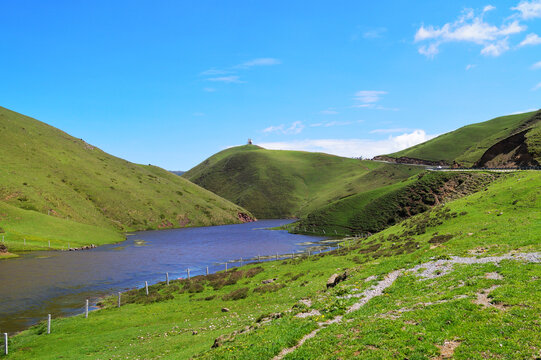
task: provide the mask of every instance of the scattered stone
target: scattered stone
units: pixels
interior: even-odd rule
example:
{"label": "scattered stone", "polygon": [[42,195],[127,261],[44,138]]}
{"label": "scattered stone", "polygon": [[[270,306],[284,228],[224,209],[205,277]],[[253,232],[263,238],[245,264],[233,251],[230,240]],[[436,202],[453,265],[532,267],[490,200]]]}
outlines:
{"label": "scattered stone", "polygon": [[231,309],[225,307],[220,310],[223,312],[229,312],[230,310]]}
{"label": "scattered stone", "polygon": [[308,307],[310,307],[312,304],[312,300],[310,299],[303,299],[299,300],[299,302],[300,303],[307,306]]}
{"label": "scattered stone", "polygon": [[440,350],[440,356],[432,359],[436,360],[447,359],[448,359],[453,357],[455,349],[460,345],[460,341],[445,341],[443,345],[436,345]]}
{"label": "scattered stone", "polygon": [[197,335],[198,333],[198,332],[194,330],[192,333],[192,335]]}
{"label": "scattered stone", "polygon": [[7,252],[7,248],[4,244],[0,244],[0,253],[7,253],[8,251]]}
{"label": "scattered stone", "polygon": [[314,309],[310,310],[312,311],[297,314],[295,317],[300,318],[305,318],[315,316],[320,316],[321,314],[318,310]]}
{"label": "scattered stone", "polygon": [[470,232],[466,235],[471,236],[474,234],[471,232]]}
{"label": "scattered stone", "polygon": [[261,283],[263,284],[267,284],[275,282],[278,279],[274,278],[272,279],[263,280]]}
{"label": "scattered stone", "polygon": [[486,273],[485,275],[485,279],[498,280],[503,280],[503,276],[496,272],[492,272],[490,273]]}
{"label": "scattered stone", "polygon": [[377,276],[375,275],[373,275],[368,277],[363,281],[368,282],[378,279],[377,278]]}
{"label": "scattered stone", "polygon": [[327,289],[330,288],[334,287],[339,283],[347,279],[347,272],[345,272],[341,274],[333,274],[327,281],[326,285]]}
{"label": "scattered stone", "polygon": [[496,304],[492,303],[488,296],[491,292],[501,286],[495,285],[490,288],[481,290],[477,295],[477,299],[472,302],[479,305],[481,305],[486,308],[488,307],[492,307],[496,308],[500,310],[505,310],[506,306],[502,304]]}

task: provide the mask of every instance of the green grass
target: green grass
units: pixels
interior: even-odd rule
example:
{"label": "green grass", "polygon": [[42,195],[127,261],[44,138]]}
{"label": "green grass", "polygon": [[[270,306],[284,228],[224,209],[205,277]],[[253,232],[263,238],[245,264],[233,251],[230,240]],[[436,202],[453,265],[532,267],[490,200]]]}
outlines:
{"label": "green grass", "polygon": [[[479,160],[486,150],[499,141],[511,135],[532,117],[537,112],[531,112],[515,115],[504,116],[483,122],[465,126],[454,131],[439,136],[433,139],[423,143],[389,155],[388,156],[394,158],[405,157],[433,161],[444,161],[450,164],[454,161],[468,167],[472,165]],[[541,148],[537,146],[529,150],[536,152]]]}
{"label": "green grass", "polygon": [[341,157],[325,154],[294,151],[267,150],[254,145],[246,145],[225,150],[209,158],[183,175],[187,179],[249,210],[258,218],[274,218],[299,217],[338,199],[400,181],[422,170],[418,167],[412,166],[392,165]]}
{"label": "green grass", "polygon": [[[2,162],[0,169],[0,210],[6,214],[0,218],[0,227],[6,230],[10,249],[21,250],[20,238],[35,239],[41,244],[43,239],[54,240],[55,247],[67,246],[67,242],[74,244],[100,243],[118,241],[120,232],[136,230],[239,223],[238,213],[247,211],[176,175],[155,166],[139,165],[114,157],[87,143],[39,121],[0,107],[0,158]],[[40,248],[37,242],[29,248]],[[24,210],[16,214],[12,208]],[[77,223],[88,225],[92,227],[77,226]]]}
{"label": "green grass", "polygon": [[[358,300],[338,297],[364,290],[393,270],[410,268],[434,259],[445,259],[451,256],[483,256],[509,253],[513,251],[541,251],[541,174],[533,172],[518,172],[502,176],[481,191],[414,216],[366,239],[345,241],[347,248],[308,258],[252,264],[231,272],[174,281],[168,286],[162,283],[151,286],[148,298],[140,288],[123,295],[123,307],[115,308],[115,297],[104,300],[104,309],[91,313],[88,320],[80,316],[54,320],[52,335],[44,335],[44,323],[36,326],[11,339],[11,359],[143,358],[148,359],[270,359],[284,348],[292,346],[317,327],[317,322],[345,313],[345,309]],[[454,266],[456,270],[436,279],[420,280],[410,272],[401,277],[379,297],[374,298],[358,311],[345,316],[346,321],[327,327],[286,359],[332,359],[357,357],[371,359],[430,359],[439,355],[438,347],[446,341],[458,341],[454,357],[463,359],[500,358],[536,358],[541,350],[539,315],[541,311],[541,265],[505,260],[499,268],[493,264]],[[493,285],[501,285],[489,295],[493,302],[505,306],[505,311],[474,304],[476,293]],[[350,277],[333,289],[325,290],[327,277],[347,269]],[[310,309],[318,310],[322,315],[300,319],[293,315]],[[499,280],[486,279],[487,272],[498,272],[503,278]],[[276,278],[272,287],[263,288],[262,280]],[[214,340],[221,336],[223,345],[211,350]],[[299,299],[312,299],[311,307],[300,303]],[[221,312],[222,307],[230,308],[230,312]],[[372,275],[377,280],[366,281]]]}

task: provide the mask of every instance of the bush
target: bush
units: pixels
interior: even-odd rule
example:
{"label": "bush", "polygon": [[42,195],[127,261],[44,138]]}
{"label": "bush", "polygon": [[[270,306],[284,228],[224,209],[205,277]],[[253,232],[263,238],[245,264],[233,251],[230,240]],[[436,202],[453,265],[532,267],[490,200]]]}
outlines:
{"label": "bush", "polygon": [[245,287],[246,288],[240,288],[229,293],[223,296],[222,299],[226,301],[231,300],[238,300],[246,298],[248,296],[249,288]]}
{"label": "bush", "polygon": [[252,291],[259,293],[262,293],[275,292],[285,287],[285,285],[283,284],[267,284],[269,285],[264,285],[256,288]]}

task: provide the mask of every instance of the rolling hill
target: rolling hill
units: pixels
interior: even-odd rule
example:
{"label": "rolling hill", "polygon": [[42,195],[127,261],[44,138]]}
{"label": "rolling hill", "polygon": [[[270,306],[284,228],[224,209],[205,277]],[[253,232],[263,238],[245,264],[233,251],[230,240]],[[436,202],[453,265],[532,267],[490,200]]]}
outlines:
{"label": "rolling hill", "polygon": [[65,247],[69,241],[74,246],[120,241],[123,237],[120,232],[136,230],[224,224],[241,222],[242,213],[250,214],[240,207],[174,174],[155,166],[135,164],[108,154],[85,142],[37,120],[0,107],[0,230],[10,250],[29,250],[47,247],[49,239],[53,248]]}
{"label": "rolling hill", "polygon": [[187,179],[247,209],[260,218],[273,218],[300,217],[329,203],[354,194],[375,189],[401,181],[421,171],[420,167],[364,161],[325,154],[296,151],[267,150],[255,145],[246,145],[227,149],[212,156],[183,175]]}
{"label": "rolling hill", "polygon": [[538,166],[541,162],[541,110],[539,111],[499,117],[494,119],[479,123],[468,125],[407,149],[392,154],[375,157],[374,159],[403,163],[416,163],[432,165],[451,165],[467,167],[493,167]]}

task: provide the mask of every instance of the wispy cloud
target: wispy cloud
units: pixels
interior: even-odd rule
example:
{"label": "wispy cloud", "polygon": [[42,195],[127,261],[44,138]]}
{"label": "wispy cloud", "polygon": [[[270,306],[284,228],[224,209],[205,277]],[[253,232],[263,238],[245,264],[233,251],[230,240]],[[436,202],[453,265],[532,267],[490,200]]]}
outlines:
{"label": "wispy cloud", "polygon": [[453,22],[445,23],[443,26],[423,25],[418,29],[414,37],[415,43],[426,43],[418,48],[419,53],[431,58],[438,54],[441,44],[451,42],[467,42],[477,44],[483,46],[480,53],[487,56],[499,56],[505,52],[510,48],[508,41],[509,36],[520,33],[526,30],[526,26],[522,25],[518,20],[507,21],[500,25],[490,24],[484,20],[484,14],[488,11],[494,10],[494,6],[486,6],[479,15],[475,15],[474,9],[466,9],[458,19]]}
{"label": "wispy cloud", "polygon": [[364,90],[356,92],[355,95],[355,99],[361,102],[366,103],[374,103],[379,101],[383,95],[386,95],[387,93],[386,91]]}
{"label": "wispy cloud", "polygon": [[540,61],[536,63],[531,66],[531,69],[541,69],[541,61]]}
{"label": "wispy cloud", "polygon": [[206,92],[215,92],[216,90],[215,88],[207,87],[206,86],[203,90]]}
{"label": "wispy cloud", "polygon": [[377,104],[381,100],[384,95],[388,94],[388,91],[375,90],[363,90],[355,93],[354,98],[357,102],[357,103],[351,106],[354,108],[362,108],[379,110],[383,110],[398,111],[398,108],[390,108]]}
{"label": "wispy cloud", "polygon": [[244,81],[241,81],[239,77],[240,76],[233,75],[232,76],[228,76],[211,78],[206,79],[206,80],[215,82],[234,83],[244,83]]}
{"label": "wispy cloud", "polygon": [[252,67],[257,66],[267,66],[278,65],[282,63],[281,60],[274,58],[255,58],[257,59],[250,60],[240,64],[239,64],[233,67],[236,68],[243,68],[243,69]]}
{"label": "wispy cloud", "polygon": [[540,89],[541,89],[541,82],[540,82],[532,88],[532,91],[536,91]]}
{"label": "wispy cloud", "polygon": [[231,73],[231,71],[225,70],[216,69],[212,68],[214,69],[209,69],[202,72],[200,74],[204,76],[220,75],[229,74]]}
{"label": "wispy cloud", "polygon": [[335,110],[329,109],[325,110],[320,111],[321,114],[326,115],[334,115],[339,114],[339,112]]}
{"label": "wispy cloud", "polygon": [[283,124],[276,126],[270,126],[264,129],[263,130],[264,133],[281,133],[287,135],[292,135],[301,133],[305,127],[303,123],[300,121],[296,121],[294,122],[288,126]]}
{"label": "wispy cloud", "polygon": [[326,127],[343,126],[350,125],[363,122],[363,120],[358,120],[356,121],[335,121],[323,122],[315,123],[308,125],[311,127]]}
{"label": "wispy cloud", "polygon": [[520,17],[526,20],[537,18],[541,18],[541,0],[534,0],[530,1],[522,1],[515,7],[510,9],[520,12]]}
{"label": "wispy cloud", "polygon": [[400,133],[400,132],[404,133],[408,131],[410,131],[410,129],[404,128],[392,128],[388,129],[375,129],[369,132],[372,134],[376,134],[379,133],[383,134],[394,133]]}
{"label": "wispy cloud", "polygon": [[429,135],[423,130],[417,130],[397,136],[390,136],[386,139],[382,140],[360,139],[310,139],[287,142],[270,142],[258,144],[267,149],[294,150],[320,152],[323,152],[340,156],[351,157],[357,157],[362,156],[366,158],[371,158],[377,155],[386,154],[405,149],[435,137],[437,135]]}
{"label": "wispy cloud", "polygon": [[382,27],[374,29],[373,29],[366,31],[362,34],[364,39],[374,39],[383,37],[384,33],[388,30],[386,28]]}
{"label": "wispy cloud", "polygon": [[541,37],[534,33],[529,33],[525,38],[518,46],[520,47],[530,45],[537,45],[541,44]]}
{"label": "wispy cloud", "polygon": [[468,64],[465,69],[467,71],[468,71],[476,67],[478,65],[474,64]]}

